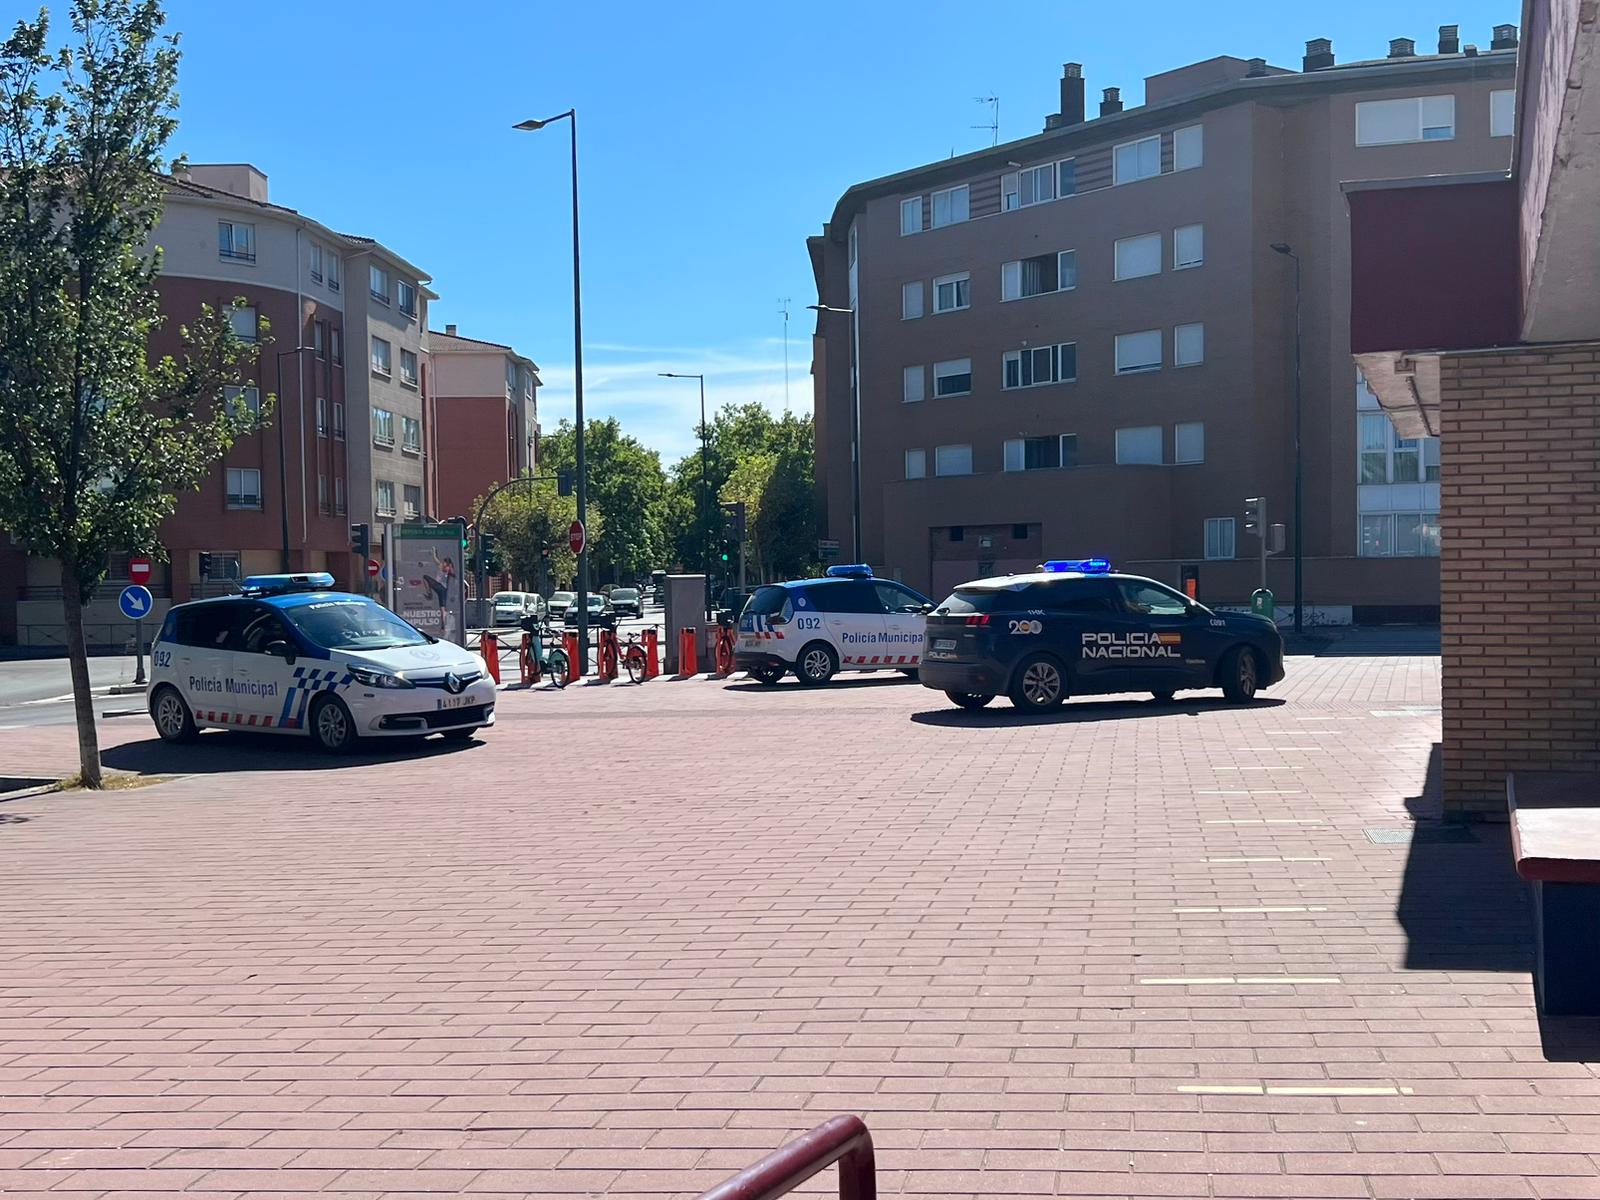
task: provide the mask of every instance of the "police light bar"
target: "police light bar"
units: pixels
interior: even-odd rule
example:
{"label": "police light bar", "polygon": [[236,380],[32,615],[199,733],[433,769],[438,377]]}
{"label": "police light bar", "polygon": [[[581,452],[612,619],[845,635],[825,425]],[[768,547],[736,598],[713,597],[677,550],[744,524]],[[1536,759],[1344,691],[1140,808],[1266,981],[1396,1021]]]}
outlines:
{"label": "police light bar", "polygon": [[241,584],[245,596],[260,596],[329,590],[335,586],[333,576],[325,571],[297,574],[258,575],[245,578]]}
{"label": "police light bar", "polygon": [[1101,558],[1090,558],[1077,560],[1050,560],[1041,565],[1043,571],[1053,573],[1068,573],[1099,574],[1108,573],[1112,568],[1108,560]]}
{"label": "police light bar", "polygon": [[841,564],[828,567],[825,573],[828,578],[872,578],[872,570],[869,564]]}

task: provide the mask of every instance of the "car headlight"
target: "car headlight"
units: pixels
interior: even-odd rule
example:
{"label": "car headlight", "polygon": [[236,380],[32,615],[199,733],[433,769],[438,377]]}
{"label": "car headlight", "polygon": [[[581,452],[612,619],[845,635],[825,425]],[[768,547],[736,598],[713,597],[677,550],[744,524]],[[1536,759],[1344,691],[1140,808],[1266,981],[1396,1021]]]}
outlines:
{"label": "car headlight", "polygon": [[349,672],[353,678],[364,686],[383,689],[408,689],[416,687],[412,682],[400,675],[364,667],[350,667]]}

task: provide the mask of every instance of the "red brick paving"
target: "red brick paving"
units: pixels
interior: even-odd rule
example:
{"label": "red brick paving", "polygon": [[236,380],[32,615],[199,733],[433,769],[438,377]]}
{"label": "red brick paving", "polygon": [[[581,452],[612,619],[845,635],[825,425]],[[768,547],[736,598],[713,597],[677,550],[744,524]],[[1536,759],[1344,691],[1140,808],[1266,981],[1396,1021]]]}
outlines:
{"label": "red brick paving", "polygon": [[[1527,906],[1497,828],[1390,847],[1365,836],[1436,809],[1437,659],[1293,659],[1291,678],[1258,706],[1077,702],[1052,721],[1020,721],[1003,705],[969,717],[917,686],[877,679],[816,691],[694,681],[502,696],[500,725],[477,747],[327,764],[280,740],[213,734],[181,759],[154,745],[142,719],[105,722],[112,766],[193,774],[146,790],[30,799],[0,806],[0,1187],[7,1197],[196,1196],[691,1195],[830,1114],[859,1110],[875,1132],[884,1193],[920,1196],[1288,1197],[1600,1197],[1600,1080],[1589,1065],[1600,1031],[1581,1021],[1540,1029],[1530,1002]],[[71,768],[71,732],[58,728],[4,733],[8,770]],[[1194,977],[1268,982],[1153,983]]]}

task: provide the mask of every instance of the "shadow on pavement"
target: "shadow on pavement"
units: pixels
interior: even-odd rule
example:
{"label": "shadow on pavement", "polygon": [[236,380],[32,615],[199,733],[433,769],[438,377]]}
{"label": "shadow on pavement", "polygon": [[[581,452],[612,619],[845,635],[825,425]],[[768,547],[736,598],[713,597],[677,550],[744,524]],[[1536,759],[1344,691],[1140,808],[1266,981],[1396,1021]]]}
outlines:
{"label": "shadow on pavement", "polygon": [[325,755],[308,746],[302,739],[231,731],[205,731],[192,744],[173,746],[154,738],[103,749],[101,761],[108,768],[150,775],[188,775],[231,772],[270,771],[329,771],[404,759],[408,762],[468,752],[483,745],[480,739],[452,743],[436,737],[424,740],[396,739],[365,744],[359,753],[341,756]]}
{"label": "shadow on pavement", "polygon": [[798,680],[788,677],[774,684],[768,685],[745,679],[723,685],[725,690],[775,693],[784,691],[809,692],[834,688],[850,690],[899,685],[919,685],[916,679],[895,672],[891,674],[863,674],[858,677],[836,675],[828,684],[822,685],[820,689],[801,684]]}
{"label": "shadow on pavement", "polygon": [[1219,697],[1211,698],[1180,699],[1165,703],[1152,699],[1139,700],[1067,701],[1061,708],[1045,713],[1026,713],[1011,706],[1002,698],[997,698],[993,707],[976,710],[964,710],[954,706],[911,714],[912,722],[930,726],[982,728],[1044,725],[1201,714],[1209,711],[1240,708],[1269,708],[1284,705],[1286,701],[1275,698],[1259,698],[1248,705],[1235,705]]}

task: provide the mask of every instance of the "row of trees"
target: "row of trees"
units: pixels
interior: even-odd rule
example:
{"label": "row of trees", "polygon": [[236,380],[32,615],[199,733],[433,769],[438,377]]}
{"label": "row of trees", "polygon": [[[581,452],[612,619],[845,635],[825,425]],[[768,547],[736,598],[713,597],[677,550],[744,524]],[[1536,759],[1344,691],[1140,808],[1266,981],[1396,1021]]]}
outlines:
{"label": "row of trees", "polygon": [[[699,570],[719,538],[720,502],[744,502],[751,579],[799,575],[817,560],[812,418],[773,414],[758,403],[724,406],[695,437],[705,436],[704,477],[699,449],[664,470],[658,453],[624,432],[616,418],[591,419],[586,428],[587,510],[592,584],[633,583],[659,567]],[[567,529],[577,513],[574,497],[560,495],[554,482],[536,482],[501,493],[484,518],[484,526],[497,537],[510,573],[528,584],[572,580],[577,564],[567,545]],[[565,420],[541,442],[539,474],[549,477],[576,468],[575,428]]]}

